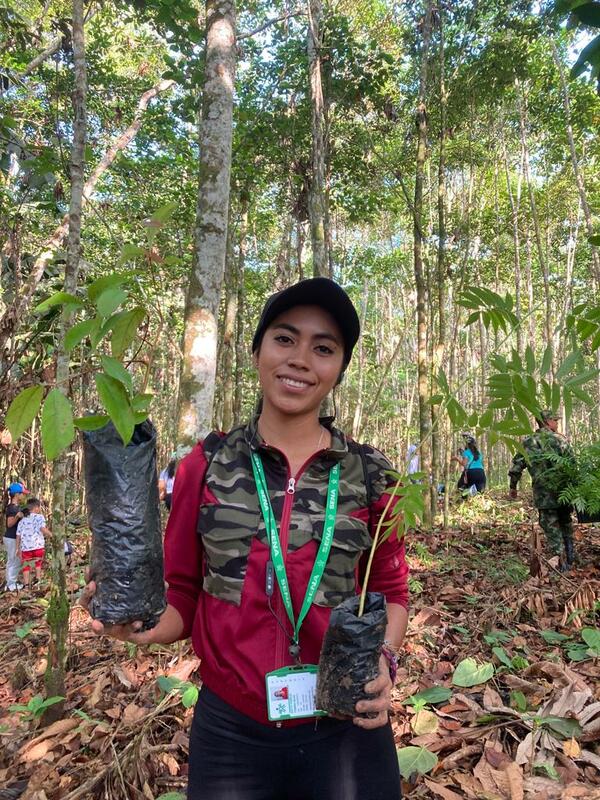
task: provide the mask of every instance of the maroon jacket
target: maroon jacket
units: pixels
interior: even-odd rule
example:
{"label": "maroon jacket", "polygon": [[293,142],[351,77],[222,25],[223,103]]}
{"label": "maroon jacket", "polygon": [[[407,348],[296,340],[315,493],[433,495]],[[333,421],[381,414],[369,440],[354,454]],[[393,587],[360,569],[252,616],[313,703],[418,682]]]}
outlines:
{"label": "maroon jacket", "polygon": [[[250,448],[260,450],[285,560],[295,614],[300,610],[319,544],[324,514],[318,514],[325,499],[316,487],[326,486],[327,471],[336,460],[342,463],[334,542],[319,592],[300,630],[302,662],[317,664],[331,609],[346,597],[358,593],[373,534],[389,497],[384,490],[391,480],[384,471],[391,466],[379,451],[355,443],[333,428],[331,448],[315,454],[292,479],[284,454],[265,445],[253,424],[232,430],[217,445],[199,444],[178,465],[165,541],[165,577],[168,583],[168,602],[178,610],[184,622],[184,638],[191,634],[194,648],[201,661],[202,683],[237,710],[261,723],[269,724],[266,710],[265,673],[294,663],[288,652],[289,642],[266,602],[265,575],[270,553],[254,485],[250,463]],[[376,549],[368,590],[384,593],[388,602],[408,606],[408,573],[403,539],[394,535]],[[286,628],[290,628],[277,585],[272,599],[273,609]],[[369,509],[363,471],[367,469],[374,494]],[[206,447],[210,461],[208,472]]]}

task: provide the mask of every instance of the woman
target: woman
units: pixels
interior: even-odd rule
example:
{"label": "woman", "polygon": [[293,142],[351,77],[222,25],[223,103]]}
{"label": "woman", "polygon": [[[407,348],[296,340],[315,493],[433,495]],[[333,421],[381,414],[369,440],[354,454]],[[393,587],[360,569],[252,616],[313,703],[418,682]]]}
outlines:
{"label": "woman", "polygon": [[27,491],[22,483],[16,482],[10,485],[8,491],[8,502],[5,508],[6,526],[4,537],[4,545],[7,553],[5,591],[17,591],[23,588],[23,584],[18,581],[21,562],[17,550],[16,534],[19,522],[24,516],[21,506],[24,501]]}
{"label": "woman", "polygon": [[461,465],[463,470],[457,486],[461,490],[470,490],[475,487],[476,492],[484,492],[486,485],[486,476],[482,457],[477,445],[475,438],[469,433],[462,433],[465,447],[460,450],[460,455],[451,458]]}
{"label": "woman", "polygon": [[[165,542],[165,576],[169,586],[167,608],[154,630],[138,633],[139,625],[119,626],[108,633],[134,643],[169,643],[190,635],[201,661],[202,686],[190,734],[189,800],[397,800],[401,793],[394,741],[388,718],[395,652],[403,640],[407,622],[407,572],[403,541],[394,534],[377,549],[368,588],[386,594],[388,613],[387,641],[380,658],[379,675],[365,687],[372,697],[357,704],[354,719],[278,718],[267,713],[267,687],[275,669],[317,664],[332,607],[358,592],[374,530],[386,505],[389,462],[375,449],[355,443],[319,415],[320,405],[344,374],[359,334],[359,318],[347,294],[331,280],[320,278],[303,281],[268,299],[254,336],[252,350],[262,392],[261,411],[248,425],[208,438],[180,462]],[[332,492],[338,494],[334,538],[318,584],[308,581],[322,547],[324,520],[329,518]],[[274,696],[286,700],[287,688],[273,691]],[[332,489],[332,473],[339,478],[338,491]],[[92,627],[101,634],[102,624],[94,620]],[[84,603],[96,587],[89,583]]]}
{"label": "woman", "polygon": [[160,472],[158,484],[159,488],[159,497],[162,502],[163,500],[168,511],[171,511],[173,487],[175,482],[175,474],[177,466],[177,459],[173,456],[165,469]]}

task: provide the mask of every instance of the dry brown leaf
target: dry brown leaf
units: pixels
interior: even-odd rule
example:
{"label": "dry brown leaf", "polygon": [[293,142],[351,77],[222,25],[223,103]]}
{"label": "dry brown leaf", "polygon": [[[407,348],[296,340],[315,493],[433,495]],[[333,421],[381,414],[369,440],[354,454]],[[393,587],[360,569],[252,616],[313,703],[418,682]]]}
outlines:
{"label": "dry brown leaf", "polygon": [[586,750],[581,750],[578,760],[583,762],[594,766],[598,769],[600,769],[600,756],[590,751]]}
{"label": "dry brown leaf", "polygon": [[524,784],[523,775],[520,768],[512,761],[504,770],[508,777],[510,793],[510,800],[523,800],[524,796]]}
{"label": "dry brown leaf", "polygon": [[72,718],[59,720],[47,727],[39,736],[26,743],[21,748],[20,753],[23,754],[40,742],[50,738],[62,736],[70,731],[79,724],[78,720]]}
{"label": "dry brown leaf", "polygon": [[29,763],[39,760],[48,754],[51,744],[50,740],[43,740],[31,747],[21,754],[20,760]]}
{"label": "dry brown leaf", "polygon": [[105,673],[97,677],[93,691],[86,704],[88,707],[94,708],[102,698],[104,689],[110,680],[109,676]]}
{"label": "dry brown leaf", "polygon": [[164,763],[167,768],[170,775],[174,777],[178,775],[180,768],[179,764],[175,758],[169,753],[160,753],[160,760]]}
{"label": "dry brown leaf", "polygon": [[438,610],[430,607],[423,607],[411,621],[411,627],[417,629],[428,626],[434,627],[441,625],[441,618]]}
{"label": "dry brown leaf", "polygon": [[411,727],[415,734],[420,735],[435,733],[438,729],[440,724],[436,715],[436,714],[426,709],[422,709],[415,714],[411,720]]}
{"label": "dry brown leaf", "polygon": [[462,797],[447,787],[432,780],[425,778],[425,783],[429,790],[444,800],[462,800]]}
{"label": "dry brown leaf", "polygon": [[441,746],[442,740],[438,734],[434,733],[430,733],[415,737],[410,740],[410,744],[419,747],[425,747],[435,752],[435,748]]}
{"label": "dry brown leaf", "polygon": [[499,796],[504,799],[508,800],[511,796],[511,791],[509,779],[505,770],[496,770],[489,764],[485,755],[482,755],[479,761],[473,769],[473,774],[480,782],[485,792],[493,796]]}
{"label": "dry brown leaf", "polygon": [[486,746],[484,750],[485,758],[492,767],[499,770],[504,769],[511,764],[514,763],[510,757],[499,747],[490,746]]}
{"label": "dry brown leaf", "polygon": [[458,782],[469,799],[476,800],[480,800],[483,793],[483,788],[479,780],[472,775],[458,772],[453,777]]}
{"label": "dry brown leaf", "polygon": [[562,787],[556,781],[540,776],[533,776],[525,779],[524,784],[525,795],[528,800],[559,800],[561,795]]}
{"label": "dry brown leaf", "polygon": [[143,785],[142,793],[147,799],[148,800],[154,800],[154,795],[147,782],[145,781]]}
{"label": "dry brown leaf", "polygon": [[461,721],[455,719],[445,718],[441,718],[439,721],[439,725],[446,730],[453,731],[459,730],[463,724]]}
{"label": "dry brown leaf", "polygon": [[181,661],[174,667],[168,670],[166,674],[170,677],[176,678],[182,681],[187,681],[190,677],[200,666],[200,660],[196,658],[189,658]]}
{"label": "dry brown leaf", "polygon": [[465,745],[458,750],[446,757],[443,761],[441,767],[443,770],[448,771],[458,766],[463,761],[480,754],[482,750],[481,744],[476,744],[474,745]]}
{"label": "dry brown leaf", "polygon": [[578,783],[574,783],[566,787],[561,794],[561,800],[573,800],[581,798],[585,800],[600,800],[600,789],[593,789],[592,787]]}
{"label": "dry brown leaf", "polygon": [[112,719],[120,719],[122,714],[122,710],[120,706],[115,706],[105,710],[104,713]]}
{"label": "dry brown leaf", "polygon": [[581,752],[581,748],[575,738],[571,738],[570,740],[565,740],[562,745],[564,754],[569,757],[573,758],[577,758]]}
{"label": "dry brown leaf", "polygon": [[138,687],[139,683],[139,679],[138,675],[124,664],[115,664],[112,668],[112,672],[122,685],[127,689],[133,689]]}
{"label": "dry brown leaf", "polygon": [[129,703],[124,709],[122,717],[124,724],[128,725],[132,725],[138,722],[146,716],[148,712],[148,710],[133,703]]}

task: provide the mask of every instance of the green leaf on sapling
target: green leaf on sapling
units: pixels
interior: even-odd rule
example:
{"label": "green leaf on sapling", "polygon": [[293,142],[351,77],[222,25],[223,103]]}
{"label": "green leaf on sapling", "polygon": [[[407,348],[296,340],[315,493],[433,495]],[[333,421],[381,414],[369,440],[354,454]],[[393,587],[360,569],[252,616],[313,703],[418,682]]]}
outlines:
{"label": "green leaf on sapling", "polygon": [[112,355],[119,358],[131,343],[135,337],[139,326],[146,316],[146,311],[141,307],[137,307],[121,315],[112,327],[111,346]]}
{"label": "green leaf on sapling", "polygon": [[92,334],[99,326],[99,320],[95,318],[89,320],[85,320],[74,325],[66,332],[64,340],[65,351],[70,352],[86,338],[87,336]]}
{"label": "green leaf on sapling", "polygon": [[23,390],[14,398],[9,407],[5,419],[5,423],[11,433],[13,440],[17,440],[31,425],[39,410],[43,397],[44,391],[42,386],[32,386]]}
{"label": "green leaf on sapling", "polygon": [[128,444],[132,437],[135,425],[134,414],[131,408],[128,395],[125,388],[121,382],[105,374],[96,374],[95,381],[99,397],[123,441],[124,445]]}
{"label": "green leaf on sapling", "polygon": [[71,444],[75,435],[71,402],[61,391],[55,388],[48,393],[43,406],[41,421],[41,434],[44,453],[49,460],[53,460]]}
{"label": "green leaf on sapling", "polygon": [[109,422],[110,417],[106,415],[87,415],[89,416],[75,418],[73,421],[75,426],[80,430],[91,431],[99,429],[105,426]]}
{"label": "green leaf on sapling", "polygon": [[108,317],[115,312],[120,305],[127,299],[127,293],[117,285],[106,289],[99,295],[96,301],[96,305],[99,314],[103,317]]}
{"label": "green leaf on sapling", "polygon": [[44,313],[52,308],[62,305],[77,307],[83,307],[84,305],[83,301],[75,295],[62,291],[61,291],[54,294],[34,308],[34,312],[39,314]]}
{"label": "green leaf on sapling", "polygon": [[107,374],[124,384],[131,393],[132,390],[132,376],[119,360],[109,356],[103,355],[101,358],[102,367]]}

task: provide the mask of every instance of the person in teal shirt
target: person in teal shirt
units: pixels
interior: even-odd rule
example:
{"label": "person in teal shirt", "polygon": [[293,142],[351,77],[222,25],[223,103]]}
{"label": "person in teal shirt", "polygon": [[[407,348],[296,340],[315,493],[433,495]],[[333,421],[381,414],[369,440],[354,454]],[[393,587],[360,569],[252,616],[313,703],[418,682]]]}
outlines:
{"label": "person in teal shirt", "polygon": [[459,456],[455,456],[451,459],[454,460],[462,466],[463,470],[457,486],[461,490],[468,490],[473,494],[484,491],[486,484],[486,475],[482,455],[477,445],[476,439],[469,433],[463,433],[464,446],[460,451]]}

